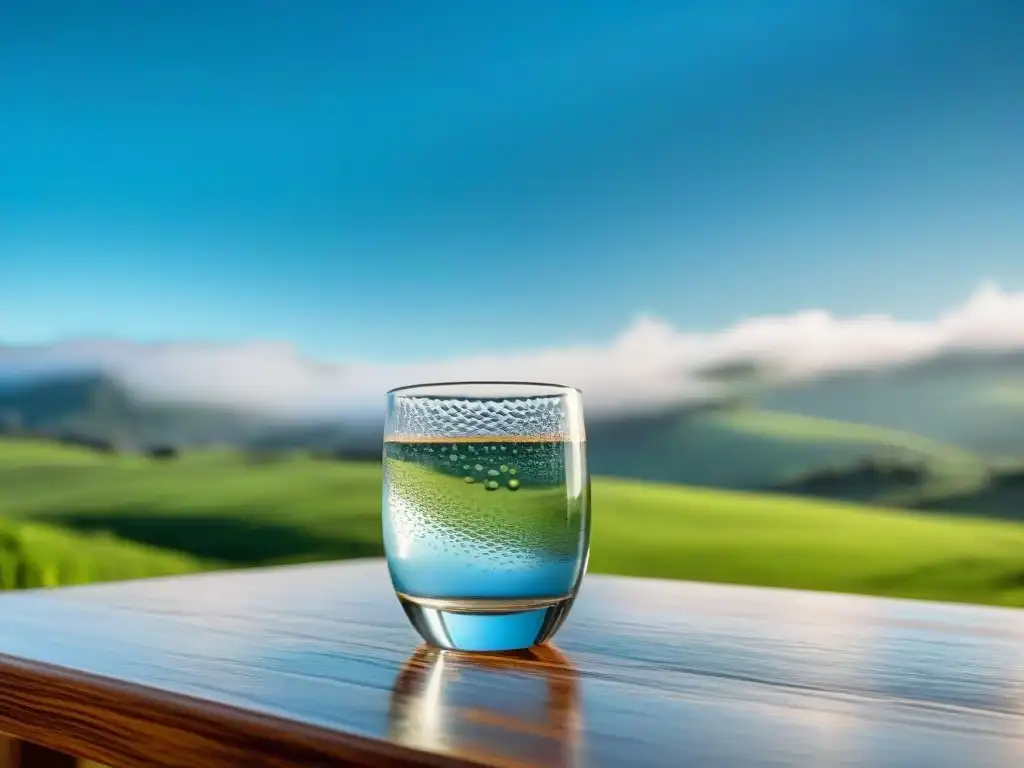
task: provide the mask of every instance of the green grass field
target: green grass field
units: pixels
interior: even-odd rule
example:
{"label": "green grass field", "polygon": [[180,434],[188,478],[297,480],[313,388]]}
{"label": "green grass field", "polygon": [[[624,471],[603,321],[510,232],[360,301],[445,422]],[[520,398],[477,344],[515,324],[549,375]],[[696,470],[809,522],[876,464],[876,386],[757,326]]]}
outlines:
{"label": "green grass field", "polygon": [[[100,456],[77,449],[17,441],[0,441],[0,536],[11,531],[10,558],[22,558],[21,572],[35,574],[22,585],[52,584],[175,573],[214,567],[235,567],[380,555],[381,467],[374,463],[319,461],[301,455],[256,463],[230,451],[197,452],[166,463],[134,457]],[[1024,525],[881,509],[811,500],[594,478],[591,571],[1024,606]]]}
{"label": "green grass field", "polygon": [[217,567],[214,561],[204,562],[184,554],[118,540],[108,535],[82,535],[38,524],[0,520],[0,589],[28,588],[89,583],[93,582],[180,574]]}

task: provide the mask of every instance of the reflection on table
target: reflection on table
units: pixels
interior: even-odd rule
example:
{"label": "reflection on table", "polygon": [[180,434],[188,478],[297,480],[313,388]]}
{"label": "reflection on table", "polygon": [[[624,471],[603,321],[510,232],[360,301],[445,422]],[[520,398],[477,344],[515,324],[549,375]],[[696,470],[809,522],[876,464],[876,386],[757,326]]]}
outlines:
{"label": "reflection on table", "polygon": [[499,654],[470,654],[420,647],[403,665],[395,681],[389,711],[389,735],[393,740],[409,747],[441,752],[457,751],[464,756],[477,755],[499,765],[531,765],[574,766],[578,764],[580,736],[579,694],[576,671],[566,655],[549,645],[518,652]]}

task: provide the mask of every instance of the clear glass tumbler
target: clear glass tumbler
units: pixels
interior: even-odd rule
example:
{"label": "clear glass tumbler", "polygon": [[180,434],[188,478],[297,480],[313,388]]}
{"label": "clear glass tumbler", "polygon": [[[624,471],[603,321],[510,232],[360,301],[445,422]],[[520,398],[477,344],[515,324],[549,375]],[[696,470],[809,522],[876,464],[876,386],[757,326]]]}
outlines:
{"label": "clear glass tumbler", "polygon": [[525,648],[545,642],[557,632],[571,608],[587,566],[590,529],[590,486],[580,390],[558,385],[526,383],[473,382],[415,385],[389,391],[384,443],[383,529],[386,557],[395,591],[414,628],[432,646],[467,651],[499,651]]}

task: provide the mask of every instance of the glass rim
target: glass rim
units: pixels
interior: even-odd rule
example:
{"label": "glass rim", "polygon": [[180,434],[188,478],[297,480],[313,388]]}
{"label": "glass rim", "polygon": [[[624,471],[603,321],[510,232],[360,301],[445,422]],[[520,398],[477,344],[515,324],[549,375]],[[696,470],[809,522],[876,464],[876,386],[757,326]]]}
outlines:
{"label": "glass rim", "polygon": [[[518,394],[495,395],[495,399],[506,399],[520,397],[548,397],[562,395],[573,392],[582,395],[582,389],[557,383],[513,380],[468,380],[459,381],[427,382],[400,386],[386,391],[388,396],[396,395],[401,397],[434,396],[441,394],[433,390],[450,390],[462,387],[485,387],[489,386],[515,388],[533,388],[541,391]],[[446,395],[453,398],[479,398],[480,396],[454,394]],[[424,390],[417,394],[416,390]]]}

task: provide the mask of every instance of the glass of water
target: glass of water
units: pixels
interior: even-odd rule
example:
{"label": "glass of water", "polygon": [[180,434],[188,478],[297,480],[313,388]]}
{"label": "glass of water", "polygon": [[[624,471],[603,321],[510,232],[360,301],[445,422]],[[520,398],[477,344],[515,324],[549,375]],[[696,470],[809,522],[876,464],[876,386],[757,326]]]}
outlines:
{"label": "glass of water", "polygon": [[556,633],[570,610],[587,567],[590,529],[590,486],[580,390],[552,384],[482,382],[430,384],[402,387],[388,392],[384,445],[383,529],[386,557],[395,591],[414,628],[431,645],[470,652],[520,649],[543,643]]}

